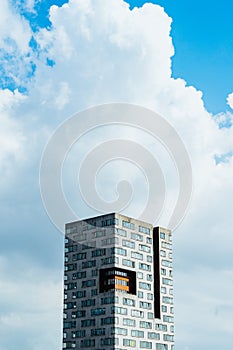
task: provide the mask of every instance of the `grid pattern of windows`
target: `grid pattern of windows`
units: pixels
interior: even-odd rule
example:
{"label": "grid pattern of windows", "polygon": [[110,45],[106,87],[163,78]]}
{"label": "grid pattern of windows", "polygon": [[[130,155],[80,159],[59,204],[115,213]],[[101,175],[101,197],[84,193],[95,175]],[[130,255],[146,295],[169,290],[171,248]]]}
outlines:
{"label": "grid pattern of windows", "polygon": [[[113,350],[143,349],[160,350],[174,350],[174,312],[173,308],[172,251],[171,234],[169,230],[157,228],[156,232],[151,225],[116,214],[108,214],[101,217],[89,219],[85,222],[79,222],[67,225],[65,243],[64,312],[63,349]],[[159,278],[159,290],[155,290],[155,263],[158,267],[157,279]],[[157,263],[155,261],[157,253]]]}

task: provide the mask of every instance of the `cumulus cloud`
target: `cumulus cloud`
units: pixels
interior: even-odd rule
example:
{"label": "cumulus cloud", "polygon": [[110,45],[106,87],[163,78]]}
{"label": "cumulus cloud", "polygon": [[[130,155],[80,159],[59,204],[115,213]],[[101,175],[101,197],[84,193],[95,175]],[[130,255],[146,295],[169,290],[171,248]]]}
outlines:
{"label": "cumulus cloud", "polygon": [[232,108],[230,109],[233,109],[233,93],[232,93],[228,95],[227,100],[228,105]]}
{"label": "cumulus cloud", "polygon": [[[232,271],[229,268],[231,258],[232,236],[229,228],[232,227],[232,194],[233,162],[230,155],[227,162],[216,162],[216,156],[231,154],[233,137],[231,123],[225,121],[232,118],[230,112],[213,116],[204,108],[202,93],[182,80],[170,77],[172,72],[171,57],[175,54],[170,34],[172,20],[159,5],[146,4],[131,11],[123,0],[71,0],[62,7],[52,6],[50,12],[51,30],[41,29],[34,36],[40,51],[39,57],[31,57],[37,69],[28,90],[28,97],[23,99],[22,94],[5,90],[1,92],[0,106],[3,108],[1,129],[2,145],[0,158],[6,165],[12,157],[20,160],[23,153],[29,166],[21,172],[16,184],[28,183],[28,191],[18,192],[19,214],[14,221],[21,224],[21,234],[30,229],[30,234],[25,236],[30,243],[30,255],[51,263],[50,254],[59,260],[53,264],[62,262],[54,253],[55,247],[59,247],[62,260],[62,247],[57,242],[56,234],[50,236],[37,234],[40,230],[52,229],[46,223],[49,220],[41,214],[43,210],[39,204],[39,191],[36,187],[39,159],[46,141],[55,127],[73,113],[93,105],[107,102],[128,102],[146,106],[162,114],[173,125],[184,141],[193,163],[194,186],[193,199],[186,219],[174,235],[176,307],[177,311],[177,348],[206,349],[207,346],[214,350],[220,348],[231,349],[229,324],[231,322],[227,306],[232,307],[228,294],[232,291]],[[18,20],[18,31],[12,36],[20,50],[16,52],[20,59],[28,52],[28,43],[30,39],[30,30],[26,21],[12,13],[4,0],[4,12],[9,17]],[[19,307],[3,316],[4,331],[14,326],[13,319],[21,330],[22,319],[25,320],[28,316],[22,316]],[[39,327],[41,331],[40,338],[43,343],[43,349],[57,347],[58,323],[52,340],[42,335],[44,328],[39,319],[45,320],[46,310],[42,317],[40,314],[34,328]],[[32,300],[32,313],[42,309],[47,281],[45,269],[44,274],[39,274],[42,281],[38,291],[38,305]],[[30,343],[24,349],[40,349],[38,335],[31,330]],[[154,143],[147,137],[134,135],[132,131],[129,136],[143,142],[153,151]],[[16,237],[17,225],[11,221],[5,227],[11,235],[19,243],[19,238]],[[22,296],[28,286],[33,295],[38,282],[33,279],[30,286],[19,280],[16,283],[22,284]],[[167,168],[171,191],[175,192],[175,184],[172,181],[176,175],[161,157]],[[221,328],[213,344],[213,333],[216,329],[215,319],[221,323]],[[5,290],[11,293],[16,288],[7,278]],[[59,319],[59,307],[52,310],[53,319]],[[4,45],[5,32],[4,25],[0,26],[1,39]],[[190,343],[191,328],[199,335]],[[51,286],[49,301],[59,284]],[[90,137],[93,148],[99,136]],[[197,316],[205,314],[204,327]],[[46,57],[55,63],[51,66],[46,65]],[[10,198],[15,197],[15,187],[12,192],[8,189]],[[168,220],[166,215],[161,219],[164,226]],[[3,295],[9,305],[11,302],[6,293]],[[8,167],[7,179],[14,168]],[[11,349],[2,341],[1,348]],[[228,96],[228,104],[232,106],[232,97]],[[228,286],[220,292],[218,285]],[[6,262],[5,269],[13,269]],[[23,308],[25,300],[23,298],[20,307]],[[8,205],[14,208],[14,200]],[[105,139],[104,130],[100,136]],[[81,150],[89,145],[87,141]],[[31,186],[31,179],[34,179],[34,185]],[[123,137],[129,132],[122,132]],[[28,146],[25,148],[25,138]],[[217,315],[213,322],[213,315]]]}
{"label": "cumulus cloud", "polygon": [[[45,349],[55,349],[61,347],[61,337],[60,333],[61,325],[62,289],[62,275],[60,271],[52,270],[48,267],[44,269],[33,266],[25,266],[25,257],[21,256],[15,256],[11,254],[9,259],[0,255],[1,269],[0,298],[1,302],[0,321],[1,349],[14,349],[16,345],[20,348],[25,348],[34,350]],[[16,273],[16,262],[19,268]]]}
{"label": "cumulus cloud", "polygon": [[0,188],[7,186],[12,175],[15,164],[24,160],[25,137],[23,133],[21,124],[12,116],[10,111],[15,108],[17,104],[24,100],[24,97],[16,90],[14,93],[8,90],[0,90],[0,122],[1,126],[0,131],[0,175],[1,173]]}
{"label": "cumulus cloud", "polygon": [[0,81],[1,87],[8,88],[12,90],[19,88],[24,89],[29,79],[29,77],[33,75],[35,69],[35,65],[31,56],[30,39],[31,41],[31,31],[30,26],[27,21],[14,10],[10,1],[11,0],[3,0],[1,3],[0,26],[0,44],[1,76]]}

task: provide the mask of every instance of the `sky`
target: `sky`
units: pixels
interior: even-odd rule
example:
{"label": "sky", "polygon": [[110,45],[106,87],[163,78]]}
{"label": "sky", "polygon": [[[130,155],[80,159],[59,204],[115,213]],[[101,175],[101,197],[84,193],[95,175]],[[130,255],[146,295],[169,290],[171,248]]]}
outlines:
{"label": "sky", "polygon": [[[72,0],[68,1],[24,0],[2,0],[0,15],[0,196],[1,241],[0,250],[0,349],[48,350],[61,348],[63,255],[63,237],[54,226],[46,213],[40,196],[39,179],[40,163],[44,148],[56,128],[70,116],[86,108],[104,103],[127,102],[149,108],[163,116],[175,129],[183,140],[192,162],[193,176],[193,188],[192,199],[186,217],[174,233],[174,284],[175,296],[176,350],[232,349],[233,324],[232,320],[233,306],[232,300],[233,288],[232,220],[233,136],[232,126],[233,116],[233,78],[232,4],[228,1],[215,2],[205,1],[185,2],[180,0],[147,2],[133,1],[127,3],[122,0]],[[84,137],[78,147],[81,152],[80,158],[75,148],[67,158],[64,174],[64,188],[72,205],[84,218],[94,214],[83,202],[74,184],[78,166],[84,156],[99,143],[117,136],[142,144],[155,154],[164,170],[167,187],[167,207],[158,224],[165,226],[177,193],[177,183],[176,169],[166,153],[150,136],[131,129],[120,127],[116,130],[104,128]],[[102,175],[107,177],[99,180],[98,187],[106,198],[111,198],[111,190],[117,174],[121,177],[127,173],[135,188],[135,201],[126,213],[135,216],[141,209],[141,202],[145,200],[142,174],[123,162],[104,170]]]}

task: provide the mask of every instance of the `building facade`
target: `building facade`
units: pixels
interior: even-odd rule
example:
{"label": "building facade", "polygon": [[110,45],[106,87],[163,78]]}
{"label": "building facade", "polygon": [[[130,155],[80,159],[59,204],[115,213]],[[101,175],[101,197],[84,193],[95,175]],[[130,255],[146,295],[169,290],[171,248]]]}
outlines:
{"label": "building facade", "polygon": [[118,350],[137,349],[174,350],[174,322],[172,263],[172,240],[171,231],[134,219],[115,213],[109,214],[66,224],[65,247],[64,300],[63,343],[63,349]]}

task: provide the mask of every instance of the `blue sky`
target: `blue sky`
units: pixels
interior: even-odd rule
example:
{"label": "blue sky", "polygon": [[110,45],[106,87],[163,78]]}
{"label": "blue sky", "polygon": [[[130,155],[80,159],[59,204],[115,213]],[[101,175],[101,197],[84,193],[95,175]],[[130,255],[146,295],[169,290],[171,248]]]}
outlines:
{"label": "blue sky", "polygon": [[[187,84],[192,85],[203,92],[203,99],[208,110],[213,113],[218,113],[229,108],[226,103],[226,97],[231,91],[233,76],[233,42],[232,38],[233,24],[231,16],[233,9],[233,5],[230,1],[226,0],[219,2],[214,2],[209,0],[205,1],[198,0],[194,2],[185,2],[181,0],[172,1],[158,0],[150,2],[163,6],[168,14],[173,19],[172,30],[172,36],[175,49],[175,54],[172,60],[173,72],[173,77],[181,77],[187,81]],[[48,18],[48,14],[50,6],[55,5],[62,6],[68,0],[45,0],[37,1],[35,5],[35,14],[25,10],[25,0],[19,0],[18,5],[20,9],[20,13],[26,17],[30,22],[33,31],[37,31],[41,27],[49,27],[51,24]],[[132,8],[141,6],[147,1],[127,1]]]}
{"label": "blue sky", "polygon": [[[233,41],[232,39],[233,25],[232,19],[233,3],[227,0],[219,2],[196,0],[198,1],[185,1],[181,0],[171,1],[162,0],[151,2],[163,6],[169,15],[173,18],[172,31],[172,35],[176,53],[173,59],[173,77],[183,77],[189,84],[203,91],[205,104],[210,112],[217,113],[223,110],[227,109],[225,97],[231,92],[233,76]],[[130,1],[131,6],[141,6],[145,1]]]}
{"label": "blue sky", "polygon": [[[56,128],[70,116],[77,112],[94,105],[112,102],[128,102],[145,106],[163,115],[176,130],[186,146],[192,162],[193,172],[193,196],[187,216],[174,235],[174,266],[176,313],[176,348],[180,350],[232,349],[233,277],[232,227],[233,129],[233,63],[232,15],[233,5],[230,1],[213,2],[207,1],[155,1],[159,6],[137,1],[131,1],[131,11],[122,0],[74,0],[70,1],[22,0],[2,0],[0,7],[0,196],[1,243],[0,248],[0,349],[48,350],[59,349],[61,341],[62,277],[63,269],[63,237],[52,224],[44,209],[40,195],[39,180],[40,163],[44,148]],[[71,205],[85,217],[93,213],[83,202],[76,186],[78,165],[88,152],[102,142],[117,136],[131,140],[143,145],[156,155],[164,173],[167,187],[167,202],[159,224],[166,226],[177,194],[178,180],[175,167],[163,147],[150,137],[135,130],[122,129],[113,131],[104,128],[93,134],[87,134],[78,144],[76,149],[66,159],[64,174],[64,189]],[[102,173],[108,176],[99,181],[98,188],[107,198],[111,193],[117,176],[127,173],[135,187],[143,190],[136,192],[135,202],[130,209],[132,214],[141,211],[145,193],[146,183],[141,183],[144,175],[121,162],[117,168],[108,168]],[[53,4],[60,6],[50,9]]]}

